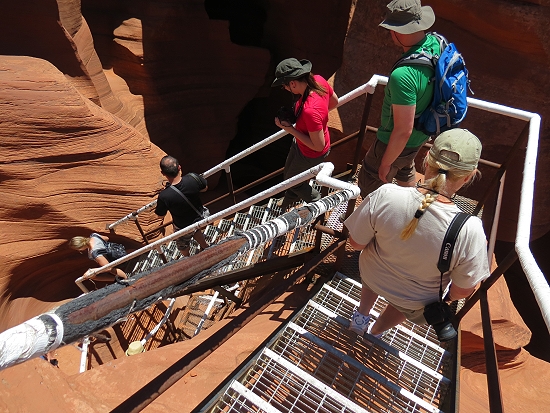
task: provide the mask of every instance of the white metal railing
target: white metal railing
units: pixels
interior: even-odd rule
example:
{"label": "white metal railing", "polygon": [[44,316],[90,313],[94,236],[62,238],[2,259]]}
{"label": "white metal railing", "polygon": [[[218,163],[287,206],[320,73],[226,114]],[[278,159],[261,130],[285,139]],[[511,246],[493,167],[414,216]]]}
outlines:
{"label": "white metal railing", "polygon": [[[550,332],[550,287],[534,258],[529,246],[532,217],[532,212],[537,155],[541,120],[540,115],[534,113],[468,97],[468,106],[501,115],[511,117],[529,122],[529,133],[524,166],[521,190],[517,229],[515,243],[515,248],[522,268],[525,273],[536,299],[547,327]],[[221,170],[229,171],[230,165],[250,154],[264,147],[286,135],[285,131],[281,130],[247,149],[212,168],[206,171],[203,176],[208,177]],[[373,94],[377,85],[386,85],[388,81],[387,76],[374,75],[368,82],[339,98],[337,108],[366,93]],[[128,215],[115,223],[109,225],[106,229],[112,229],[117,225],[128,220],[134,219],[138,212],[150,209],[155,206],[156,201],[153,202]]]}
{"label": "white metal railing", "polygon": [[321,185],[339,190],[348,189],[353,192],[355,197],[359,195],[359,188],[352,184],[330,177],[334,169],[334,165],[329,162],[324,162],[280,183],[249,198],[223,210],[169,235],[134,251],[102,267],[91,269],[83,276],[78,278],[75,282],[83,292],[88,292],[87,288],[83,285],[83,281],[93,277],[97,274],[107,271],[119,265],[160,246],[192,232],[219,219],[221,219],[263,200],[271,197],[302,182],[314,178]]}
{"label": "white metal railing", "polygon": [[[207,178],[222,170],[229,172],[232,164],[265,147],[287,135],[285,131],[281,130],[239,153],[208,170],[202,173],[202,177]],[[388,79],[384,76],[374,75],[368,82],[340,97],[336,108],[341,106],[367,93],[372,94],[375,92],[375,88],[378,84],[385,85]],[[156,206],[157,200],[155,200],[110,224],[106,225],[106,230],[110,230],[121,224],[135,219],[141,213],[150,210]]]}
{"label": "white metal railing", "polygon": [[550,287],[534,258],[529,246],[532,218],[532,213],[536,167],[541,118],[538,114],[472,98],[468,98],[468,105],[475,108],[529,122],[529,129],[521,189],[515,247],[521,266],[527,278],[538,304],[547,327],[550,332]]}

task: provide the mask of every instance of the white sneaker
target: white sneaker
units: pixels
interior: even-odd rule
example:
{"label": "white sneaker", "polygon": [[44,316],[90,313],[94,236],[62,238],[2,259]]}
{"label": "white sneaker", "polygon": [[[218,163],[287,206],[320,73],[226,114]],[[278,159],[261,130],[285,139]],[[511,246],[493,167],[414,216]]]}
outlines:
{"label": "white sneaker", "polygon": [[[372,334],[371,331],[374,324],[373,322],[372,324],[368,326],[367,333],[372,335]],[[385,332],[384,330],[382,333],[375,335],[373,335],[373,336],[377,338],[381,338]]]}
{"label": "white sneaker", "polygon": [[366,316],[362,314],[357,310],[354,310],[351,320],[350,324],[349,329],[354,332],[361,336],[368,330],[369,322],[371,318],[371,315]]}

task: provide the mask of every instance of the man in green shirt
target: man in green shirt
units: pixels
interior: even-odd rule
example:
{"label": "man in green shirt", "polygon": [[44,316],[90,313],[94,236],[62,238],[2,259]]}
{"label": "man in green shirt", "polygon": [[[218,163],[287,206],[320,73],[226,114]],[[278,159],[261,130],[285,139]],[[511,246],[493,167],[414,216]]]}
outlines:
{"label": "man in green shirt", "polygon": [[[419,150],[429,137],[422,132],[414,129],[415,116],[423,112],[432,102],[434,84],[430,80],[435,74],[432,68],[421,66],[405,65],[397,68],[391,72],[385,91],[381,116],[381,123],[377,133],[377,138],[370,148],[363,161],[359,175],[358,184],[361,190],[361,196],[364,197],[385,183],[390,182],[395,178],[400,186],[415,186],[415,173],[414,160]],[[419,52],[423,50],[431,54],[441,54],[440,47],[437,37],[424,33],[435,21],[435,16],[431,7],[421,5],[419,0],[394,0],[387,5],[386,19],[379,25],[389,30],[394,44],[403,49],[403,57]]]}

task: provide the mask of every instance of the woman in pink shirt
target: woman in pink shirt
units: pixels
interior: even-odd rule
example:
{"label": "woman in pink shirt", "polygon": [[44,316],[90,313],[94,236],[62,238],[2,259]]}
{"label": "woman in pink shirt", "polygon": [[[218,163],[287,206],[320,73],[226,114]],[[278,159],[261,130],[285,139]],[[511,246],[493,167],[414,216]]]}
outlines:
{"label": "woman in pink shirt", "polygon": [[[319,164],[330,152],[330,137],[328,127],[328,112],[338,105],[338,97],[326,80],[322,77],[311,73],[312,64],[307,60],[298,60],[293,57],[280,62],[275,71],[275,78],[272,87],[282,86],[286,90],[300,97],[294,104],[293,111],[294,118],[280,119],[284,116],[279,114],[275,119],[275,124],[294,137],[284,168],[284,179],[287,179]],[[306,202],[314,202],[321,198],[320,193],[309,185],[307,181],[286,191],[281,206],[284,212],[289,205],[301,199]]]}

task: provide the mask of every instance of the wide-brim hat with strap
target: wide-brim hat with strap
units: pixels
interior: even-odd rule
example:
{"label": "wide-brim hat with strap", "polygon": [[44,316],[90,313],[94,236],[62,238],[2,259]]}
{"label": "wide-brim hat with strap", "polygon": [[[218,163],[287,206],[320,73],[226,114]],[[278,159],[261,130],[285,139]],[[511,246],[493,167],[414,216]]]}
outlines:
{"label": "wide-brim hat with strap", "polygon": [[299,78],[305,74],[311,73],[312,66],[311,62],[305,59],[299,60],[293,58],[289,58],[280,62],[277,66],[275,72],[275,79],[271,86],[274,87],[281,86],[286,83],[292,80]]}
{"label": "wide-brim hat with strap", "polygon": [[410,34],[431,28],[435,21],[435,15],[431,6],[421,6],[420,0],[392,0],[387,6],[386,19],[378,25],[401,34]]}

